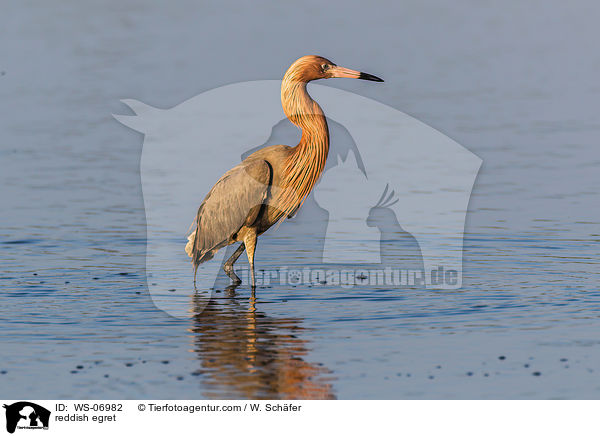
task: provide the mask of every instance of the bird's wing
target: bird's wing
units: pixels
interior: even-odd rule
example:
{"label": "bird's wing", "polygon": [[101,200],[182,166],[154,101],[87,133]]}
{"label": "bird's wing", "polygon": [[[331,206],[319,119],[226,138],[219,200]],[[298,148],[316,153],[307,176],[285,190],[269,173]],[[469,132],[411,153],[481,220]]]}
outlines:
{"label": "bird's wing", "polygon": [[255,221],[261,206],[266,200],[272,181],[272,169],[269,163],[261,159],[244,162],[225,173],[212,188],[200,206],[195,220],[196,228],[188,238],[189,242],[185,249],[195,265],[211,258],[215,251],[228,244],[231,237],[237,233],[242,226],[251,224]]}

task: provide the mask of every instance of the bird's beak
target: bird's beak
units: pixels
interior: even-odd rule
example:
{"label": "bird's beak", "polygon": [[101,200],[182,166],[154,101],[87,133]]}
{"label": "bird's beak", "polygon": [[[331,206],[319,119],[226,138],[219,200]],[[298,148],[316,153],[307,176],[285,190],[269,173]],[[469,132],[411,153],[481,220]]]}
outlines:
{"label": "bird's beak", "polygon": [[333,78],[350,78],[366,80],[380,82],[384,82],[384,80],[380,78],[370,74],[349,69],[343,67],[335,66],[331,68],[331,73]]}

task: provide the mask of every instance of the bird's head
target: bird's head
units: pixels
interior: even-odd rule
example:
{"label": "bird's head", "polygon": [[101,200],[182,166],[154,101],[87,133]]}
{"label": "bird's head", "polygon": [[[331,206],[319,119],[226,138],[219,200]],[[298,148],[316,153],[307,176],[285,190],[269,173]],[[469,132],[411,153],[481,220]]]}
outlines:
{"label": "bird's head", "polygon": [[333,78],[351,78],[380,82],[384,81],[380,78],[370,74],[338,66],[329,60],[321,56],[309,55],[300,58],[292,64],[286,73],[286,77],[292,80],[296,81],[308,82],[313,80]]}

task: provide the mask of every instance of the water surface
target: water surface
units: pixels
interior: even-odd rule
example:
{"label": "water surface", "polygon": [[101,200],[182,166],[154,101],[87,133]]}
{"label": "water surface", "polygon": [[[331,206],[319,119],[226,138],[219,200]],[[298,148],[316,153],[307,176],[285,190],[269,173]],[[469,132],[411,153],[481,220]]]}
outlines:
{"label": "water surface", "polygon": [[[2,211],[0,215],[0,396],[14,398],[557,398],[596,398],[600,397],[599,276],[598,252],[600,204],[597,193],[599,113],[597,4],[588,1],[575,8],[560,2],[511,2],[495,5],[462,0],[451,7],[413,2],[368,8],[361,4],[333,2],[284,6],[261,2],[228,10],[184,1],[172,2],[169,7],[134,1],[99,4],[66,1],[52,7],[20,1],[8,7],[2,19],[6,37],[1,40],[0,106]],[[271,286],[257,289],[255,297],[245,284],[233,291],[221,287],[204,311],[204,296],[182,290],[180,303],[189,308],[190,319],[175,319],[153,306],[144,269],[146,233],[139,165],[143,137],[116,123],[110,113],[124,113],[121,98],[133,98],[167,108],[216,86],[244,80],[280,78],[288,64],[301,55],[315,52],[387,79],[382,88],[349,81],[326,83],[371,97],[418,118],[456,140],[484,160],[470,203],[466,228],[463,288],[456,290],[388,290],[366,286],[347,289],[331,286]],[[198,187],[200,198],[209,187]]]}

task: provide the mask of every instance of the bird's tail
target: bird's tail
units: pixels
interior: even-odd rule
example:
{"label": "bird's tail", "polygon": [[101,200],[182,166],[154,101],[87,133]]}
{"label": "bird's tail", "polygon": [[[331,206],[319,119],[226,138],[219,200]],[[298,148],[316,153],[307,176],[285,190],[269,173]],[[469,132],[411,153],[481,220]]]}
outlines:
{"label": "bird's tail", "polygon": [[213,248],[207,249],[203,245],[202,247],[203,239],[200,235],[201,227],[201,216],[203,205],[201,205],[199,209],[195,220],[190,229],[195,225],[195,229],[187,237],[188,241],[185,247],[185,251],[188,256],[192,258],[192,262],[194,269],[194,282],[195,284],[197,270],[200,264],[213,258],[214,255],[218,248]]}
{"label": "bird's tail", "polygon": [[187,237],[188,241],[185,247],[185,251],[186,253],[189,257],[193,257],[193,251],[195,240],[196,235],[196,231],[195,230]]}

